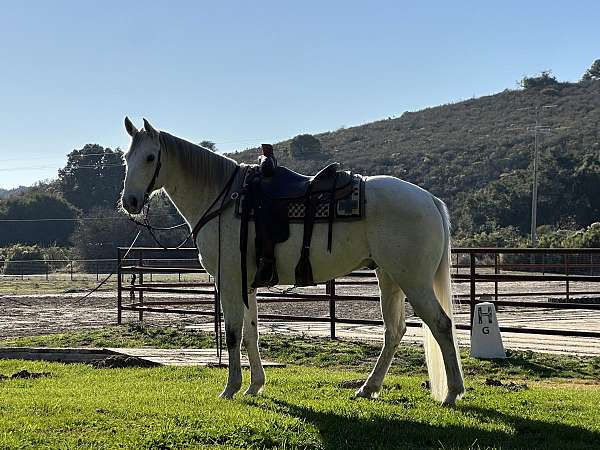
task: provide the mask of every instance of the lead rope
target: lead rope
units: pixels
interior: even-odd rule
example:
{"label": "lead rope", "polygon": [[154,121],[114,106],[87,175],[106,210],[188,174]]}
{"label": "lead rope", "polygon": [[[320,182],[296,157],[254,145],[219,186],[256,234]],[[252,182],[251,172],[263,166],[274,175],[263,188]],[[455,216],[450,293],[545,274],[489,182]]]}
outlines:
{"label": "lead rope", "polygon": [[[218,362],[219,368],[222,364],[223,344],[222,333],[221,308],[220,296],[221,290],[221,230],[222,232],[221,220],[222,214],[218,214],[218,262],[217,273],[218,277],[217,280],[217,293],[215,297],[215,317],[217,321],[216,345],[217,349]],[[225,195],[221,203],[220,209],[222,209],[227,195]]]}
{"label": "lead rope", "polygon": [[[82,296],[68,305],[71,306],[78,304],[100,289],[103,285],[107,283],[110,278],[115,274],[115,268],[101,281],[92,289]],[[132,249],[140,235],[142,231],[140,227],[136,228],[137,233],[126,252],[122,258],[123,262]]]}

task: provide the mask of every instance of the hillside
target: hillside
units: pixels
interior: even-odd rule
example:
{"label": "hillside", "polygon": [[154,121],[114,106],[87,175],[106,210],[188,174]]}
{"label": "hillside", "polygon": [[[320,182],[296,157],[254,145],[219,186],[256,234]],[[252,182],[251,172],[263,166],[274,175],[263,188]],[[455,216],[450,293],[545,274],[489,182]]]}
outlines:
{"label": "hillside", "polygon": [[[541,110],[541,123],[552,129],[541,138],[540,157],[539,224],[580,226],[599,220],[600,204],[597,198],[600,191],[600,80],[577,83],[560,83],[542,89],[506,90],[497,94],[413,112],[406,112],[400,117],[315,135],[321,141],[321,152],[291,157],[289,140],[274,145],[280,163],[305,173],[313,173],[328,162],[339,161],[347,168],[366,175],[390,174],[424,187],[447,202],[459,233],[472,233],[499,227],[516,226],[524,235],[528,229],[531,194],[531,164],[534,144],[533,133],[526,128],[535,123],[535,111],[530,107],[551,104],[557,106]],[[239,161],[255,162],[259,149],[252,149],[230,155]]]}

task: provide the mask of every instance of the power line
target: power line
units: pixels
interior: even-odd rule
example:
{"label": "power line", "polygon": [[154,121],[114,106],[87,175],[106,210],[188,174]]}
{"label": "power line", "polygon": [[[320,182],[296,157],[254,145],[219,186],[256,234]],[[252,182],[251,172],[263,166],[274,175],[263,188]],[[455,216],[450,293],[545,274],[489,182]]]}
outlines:
{"label": "power line", "polygon": [[[17,170],[19,171],[34,170],[57,169],[56,165],[41,165],[39,166],[26,166],[6,168],[0,168],[0,171],[13,171]],[[72,168],[75,170],[82,169],[96,169],[110,167],[124,167],[126,164],[98,164],[96,165],[80,165]]]}
{"label": "power line", "polygon": [[531,110],[535,111],[535,123],[525,127],[514,127],[508,129],[522,129],[534,134],[533,176],[532,185],[531,221],[531,243],[532,247],[537,247],[537,210],[538,188],[539,154],[540,139],[538,135],[545,133],[568,128],[570,127],[552,127],[541,124],[541,112],[547,110],[557,107],[559,105],[553,104],[541,105],[519,108],[516,110]]}
{"label": "power line", "polygon": [[[129,218],[124,216],[115,216],[111,217],[97,217],[99,218],[91,217],[69,218],[48,218],[26,219],[0,219],[0,223],[9,223],[32,222],[51,222],[74,221],[76,222],[81,221],[99,221],[122,220],[129,220]],[[180,214],[153,214],[151,218],[170,218],[181,218]]]}

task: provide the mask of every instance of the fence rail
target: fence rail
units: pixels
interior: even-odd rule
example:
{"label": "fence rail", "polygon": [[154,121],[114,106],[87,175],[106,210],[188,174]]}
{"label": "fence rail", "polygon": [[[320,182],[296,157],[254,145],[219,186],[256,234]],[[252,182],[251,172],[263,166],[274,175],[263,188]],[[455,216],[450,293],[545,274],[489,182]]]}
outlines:
{"label": "fence rail", "polygon": [[[455,297],[458,305],[469,305],[469,324],[457,324],[457,329],[470,330],[475,304],[482,300],[494,302],[497,308],[514,308],[600,311],[600,249],[524,249],[502,248],[454,248],[452,252],[452,279],[456,284],[468,283],[468,292],[460,293]],[[138,319],[143,320],[145,312],[188,314],[214,316],[218,321],[214,283],[195,258],[195,265],[160,265],[150,257],[159,249],[149,248],[133,248],[129,254],[136,256],[125,261],[120,260],[126,249],[118,249],[117,268],[117,321],[121,324],[123,311],[138,311]],[[339,294],[335,288],[353,286],[371,286],[377,283],[374,271],[355,271],[344,278],[325,282],[325,293],[258,292],[257,299],[258,303],[328,302],[328,316],[318,316],[279,314],[258,314],[261,320],[296,321],[330,323],[330,337],[336,338],[336,324],[373,325],[382,325],[382,320],[339,317],[336,310],[338,304],[349,301],[374,302],[380,300],[378,296],[362,294]],[[501,331],[506,332],[569,336],[600,337],[600,331],[544,328],[521,326],[500,326]],[[148,277],[156,274],[163,275],[184,274],[205,275],[205,280],[190,283],[176,281],[148,282]],[[188,294],[205,297],[201,299],[153,299],[143,294]],[[513,292],[502,291],[502,284],[517,282],[530,287]],[[529,300],[541,296],[557,296],[557,302]],[[577,296],[595,296],[596,302],[581,302]],[[563,283],[564,290],[549,290],[548,284]],[[583,290],[573,290],[573,283],[586,283],[587,288]],[[420,322],[408,321],[407,326],[421,326]],[[125,275],[132,275],[129,284],[124,282]],[[189,249],[194,259],[196,249]],[[124,298],[130,298],[130,303],[124,303]],[[194,305],[204,309],[193,309]],[[580,274],[583,269],[588,275]]]}

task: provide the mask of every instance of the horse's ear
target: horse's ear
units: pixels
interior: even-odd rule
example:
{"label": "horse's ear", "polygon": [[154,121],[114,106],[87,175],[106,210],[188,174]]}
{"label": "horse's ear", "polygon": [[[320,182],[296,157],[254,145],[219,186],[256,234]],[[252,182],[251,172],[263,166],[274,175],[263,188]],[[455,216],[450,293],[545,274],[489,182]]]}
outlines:
{"label": "horse's ear", "polygon": [[138,130],[136,128],[127,116],[126,116],[124,121],[125,125],[125,128],[128,134],[132,137],[134,137],[136,133],[137,135]]}
{"label": "horse's ear", "polygon": [[144,124],[144,128],[147,133],[152,137],[154,138],[158,136],[158,133],[146,119],[144,118],[143,120]]}

